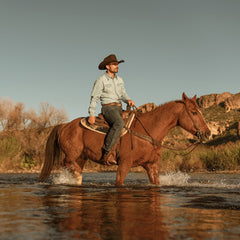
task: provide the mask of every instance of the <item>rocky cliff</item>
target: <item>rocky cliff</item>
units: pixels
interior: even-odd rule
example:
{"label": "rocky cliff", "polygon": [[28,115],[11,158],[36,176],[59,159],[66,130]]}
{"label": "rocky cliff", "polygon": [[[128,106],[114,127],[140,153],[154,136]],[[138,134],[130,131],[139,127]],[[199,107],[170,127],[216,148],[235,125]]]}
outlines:
{"label": "rocky cliff", "polygon": [[152,103],[149,103],[142,105],[137,108],[137,111],[143,113],[148,112],[153,110],[158,106],[156,104]]}
{"label": "rocky cliff", "polygon": [[217,94],[213,94],[201,96],[201,97],[197,99],[197,101],[200,107],[203,108],[208,108],[214,105],[219,105],[225,108],[226,111],[229,111],[233,109],[240,109],[240,93],[234,94],[232,94],[228,92],[223,92],[225,93]]}
{"label": "rocky cliff", "polygon": [[240,134],[240,93],[232,94],[229,92],[225,92],[220,94],[216,94],[204,95],[197,99],[198,104],[202,110],[204,116],[211,131],[213,136],[218,136],[223,134],[229,131],[234,128],[236,130],[238,137]]}

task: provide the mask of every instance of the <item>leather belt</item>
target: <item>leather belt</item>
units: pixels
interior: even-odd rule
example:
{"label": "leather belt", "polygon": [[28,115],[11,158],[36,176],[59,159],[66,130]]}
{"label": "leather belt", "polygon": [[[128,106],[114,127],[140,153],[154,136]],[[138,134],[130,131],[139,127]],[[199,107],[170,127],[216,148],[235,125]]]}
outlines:
{"label": "leather belt", "polygon": [[118,103],[114,102],[113,103],[105,104],[101,105],[104,106],[115,106],[122,107],[122,105],[119,101]]}

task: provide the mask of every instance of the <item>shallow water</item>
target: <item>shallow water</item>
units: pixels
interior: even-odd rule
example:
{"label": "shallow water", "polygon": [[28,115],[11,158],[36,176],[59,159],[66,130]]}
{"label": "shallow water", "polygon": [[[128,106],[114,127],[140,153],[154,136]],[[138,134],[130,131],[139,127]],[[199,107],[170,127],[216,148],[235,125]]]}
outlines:
{"label": "shallow water", "polygon": [[141,173],[129,173],[123,187],[115,187],[115,181],[116,173],[83,173],[83,186],[76,186],[74,179],[66,170],[62,174],[56,175],[47,183],[43,184],[37,183],[37,174],[0,174],[0,239],[35,239],[43,240],[54,239],[186,239],[238,239],[240,235],[240,176],[236,174],[194,174],[174,173],[160,176],[161,185],[156,187],[150,184],[146,175]]}

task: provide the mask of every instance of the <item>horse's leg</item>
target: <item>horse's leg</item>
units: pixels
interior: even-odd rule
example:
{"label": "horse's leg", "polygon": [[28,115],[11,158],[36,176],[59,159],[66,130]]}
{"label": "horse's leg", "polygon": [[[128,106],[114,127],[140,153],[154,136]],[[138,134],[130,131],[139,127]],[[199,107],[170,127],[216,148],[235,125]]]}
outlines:
{"label": "horse's leg", "polygon": [[82,173],[84,166],[86,162],[86,159],[82,158],[78,158],[77,163],[80,168],[80,170],[78,167],[78,169],[80,176],[77,177],[78,184],[81,185],[82,183]]}
{"label": "horse's leg", "polygon": [[159,179],[159,165],[157,161],[156,162],[144,164],[146,165],[142,166],[146,169],[150,182],[153,184],[159,185],[160,184]]}
{"label": "horse's leg", "polygon": [[123,184],[126,177],[126,176],[131,168],[131,166],[126,160],[124,164],[123,162],[125,161],[120,161],[120,163],[117,170],[116,185],[118,186]]}
{"label": "horse's leg", "polygon": [[[64,165],[73,173],[77,180],[77,184],[81,185],[82,183],[82,170],[85,163],[85,160],[79,158],[76,160],[72,160],[71,158],[67,157],[66,157],[64,161]],[[77,162],[78,160],[78,164]]]}

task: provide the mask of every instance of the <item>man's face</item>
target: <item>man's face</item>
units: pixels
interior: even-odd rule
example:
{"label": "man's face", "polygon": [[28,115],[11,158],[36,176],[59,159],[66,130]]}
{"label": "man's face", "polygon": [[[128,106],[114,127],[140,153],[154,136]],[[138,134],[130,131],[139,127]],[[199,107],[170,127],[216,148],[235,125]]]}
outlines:
{"label": "man's face", "polygon": [[110,64],[106,65],[107,70],[111,72],[112,73],[118,73],[118,62],[111,62]]}

